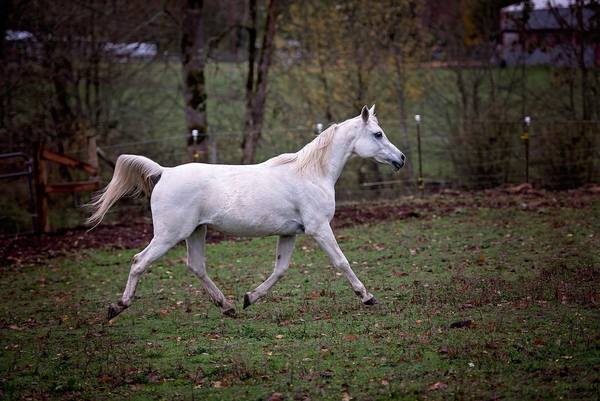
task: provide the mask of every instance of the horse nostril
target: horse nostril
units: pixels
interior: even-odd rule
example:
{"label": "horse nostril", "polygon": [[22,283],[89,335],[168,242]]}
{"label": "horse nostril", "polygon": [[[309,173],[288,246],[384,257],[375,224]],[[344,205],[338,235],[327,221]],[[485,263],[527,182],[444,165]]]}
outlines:
{"label": "horse nostril", "polygon": [[405,161],[405,155],[403,154],[401,154],[400,159],[403,161]]}
{"label": "horse nostril", "polygon": [[394,169],[398,170],[403,167],[404,163],[402,160],[402,162],[394,161],[393,160],[392,165],[394,168]]}

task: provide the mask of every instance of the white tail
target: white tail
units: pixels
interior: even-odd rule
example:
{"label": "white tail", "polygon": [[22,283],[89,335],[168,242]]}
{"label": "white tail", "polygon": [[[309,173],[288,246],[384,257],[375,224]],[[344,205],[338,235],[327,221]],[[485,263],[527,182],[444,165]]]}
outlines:
{"label": "white tail", "polygon": [[91,217],[86,221],[94,226],[100,223],[111,206],[118,200],[125,195],[138,196],[143,192],[149,194],[154,184],[155,179],[159,178],[165,168],[157,163],[143,156],[131,155],[121,155],[117,159],[113,177],[109,184],[100,192],[96,194],[89,205],[94,211]]}

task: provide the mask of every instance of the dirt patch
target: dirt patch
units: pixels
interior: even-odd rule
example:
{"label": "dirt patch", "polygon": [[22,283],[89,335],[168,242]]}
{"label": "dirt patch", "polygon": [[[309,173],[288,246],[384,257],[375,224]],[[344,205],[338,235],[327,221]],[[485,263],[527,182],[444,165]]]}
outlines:
{"label": "dirt patch", "polygon": [[[400,220],[410,218],[430,218],[435,215],[441,216],[450,214],[462,209],[483,208],[515,208],[535,212],[542,212],[549,209],[565,207],[570,208],[586,208],[600,198],[600,186],[588,186],[575,190],[555,192],[534,189],[526,184],[474,192],[444,191],[422,197],[416,196],[403,197],[396,200],[338,205],[333,222],[334,229],[388,220]],[[49,258],[63,256],[71,252],[83,249],[111,248],[118,249],[140,248],[146,245],[152,237],[152,225],[146,220],[142,218],[116,224],[101,225],[88,233],[87,227],[78,227],[46,235],[31,235],[9,238],[0,238],[0,265],[4,266],[37,263],[43,263]],[[209,231],[208,242],[216,242],[226,239],[234,239],[217,232]]]}

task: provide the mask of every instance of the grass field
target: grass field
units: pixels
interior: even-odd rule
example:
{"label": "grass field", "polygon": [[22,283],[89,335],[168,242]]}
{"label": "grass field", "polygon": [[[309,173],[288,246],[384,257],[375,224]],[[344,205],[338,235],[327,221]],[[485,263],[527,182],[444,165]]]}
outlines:
{"label": "grass field", "polygon": [[135,304],[109,324],[104,322],[106,304],[117,299],[126,281],[129,260],[135,251],[102,250],[81,252],[65,259],[49,259],[46,265],[3,269],[0,279],[0,397],[4,399],[259,400],[498,399],[597,399],[600,389],[600,202],[588,209],[541,209],[536,213],[512,209],[459,209],[450,216],[389,222],[340,230],[337,236],[355,271],[382,304],[366,308],[356,298],[343,277],[333,271],[311,238],[299,238],[290,271],[264,300],[241,311],[241,297],[269,275],[275,244],[274,238],[219,243],[208,246],[208,273],[238,307],[237,318],[224,318],[208,300],[197,279],[185,269],[185,248],[179,247],[160,260],[141,281]]}

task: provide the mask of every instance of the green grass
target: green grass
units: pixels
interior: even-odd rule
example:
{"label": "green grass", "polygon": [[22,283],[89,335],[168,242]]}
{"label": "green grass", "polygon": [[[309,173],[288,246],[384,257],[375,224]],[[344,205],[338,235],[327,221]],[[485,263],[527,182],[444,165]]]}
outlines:
{"label": "green grass", "polygon": [[[135,303],[109,325],[103,322],[107,302],[115,301],[124,287],[133,250],[89,250],[64,259],[48,260],[46,265],[4,270],[0,279],[0,388],[4,399],[153,399],[250,400],[267,399],[276,391],[291,399],[516,399],[594,399],[600,389],[600,317],[598,311],[600,280],[600,203],[589,209],[544,209],[542,214],[515,210],[461,209],[450,217],[382,223],[338,231],[337,236],[357,275],[382,304],[367,308],[355,297],[344,278],[334,272],[312,239],[300,237],[289,272],[263,301],[241,311],[241,297],[269,275],[275,244],[274,238],[212,244],[207,247],[209,275],[239,307],[237,318],[224,318],[208,300],[197,279],[184,268],[184,247],[176,248],[154,265],[141,281]],[[470,327],[449,329],[451,323],[468,319],[474,321]]]}

